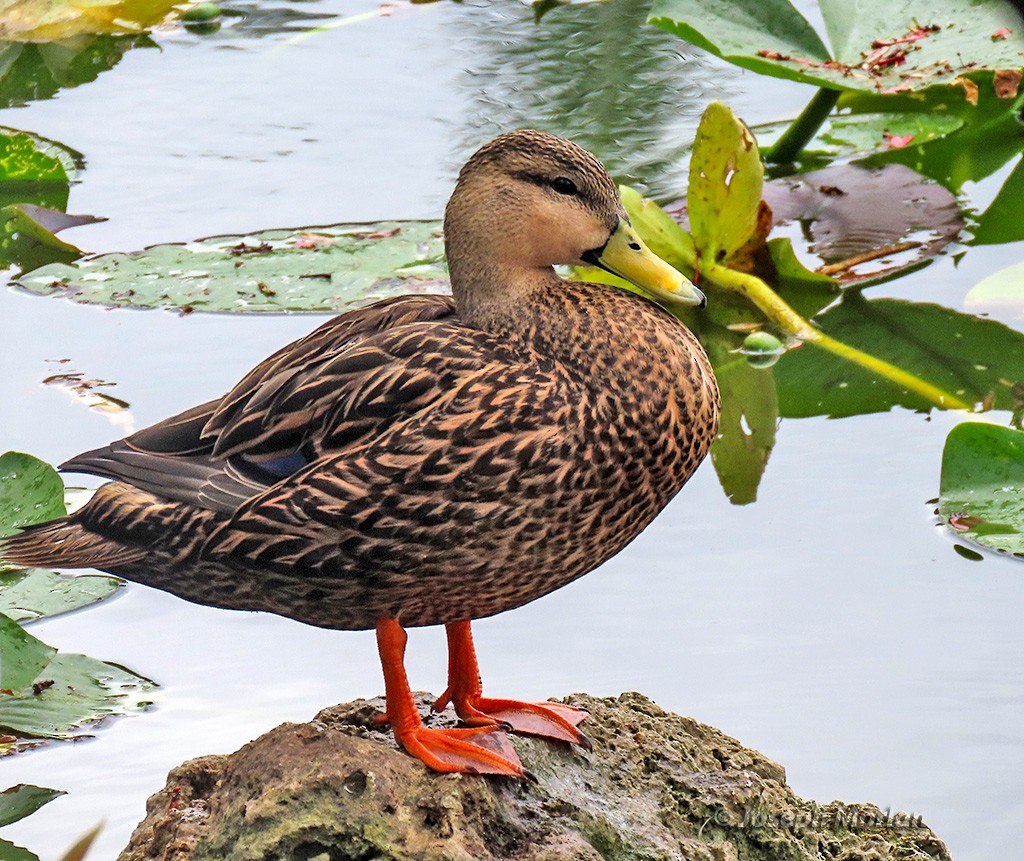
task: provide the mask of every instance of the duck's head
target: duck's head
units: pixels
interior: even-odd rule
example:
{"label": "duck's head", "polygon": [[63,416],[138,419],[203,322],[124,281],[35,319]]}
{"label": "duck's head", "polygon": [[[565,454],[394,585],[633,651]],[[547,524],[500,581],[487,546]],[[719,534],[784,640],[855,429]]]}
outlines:
{"label": "duck's head", "polygon": [[500,135],[477,151],[462,168],[445,216],[445,237],[454,294],[461,307],[509,301],[508,293],[551,277],[551,267],[558,264],[596,265],[624,278],[664,304],[704,305],[704,296],[686,277],[652,253],[632,228],[613,181],[597,157],[569,141],[539,131],[519,130]]}

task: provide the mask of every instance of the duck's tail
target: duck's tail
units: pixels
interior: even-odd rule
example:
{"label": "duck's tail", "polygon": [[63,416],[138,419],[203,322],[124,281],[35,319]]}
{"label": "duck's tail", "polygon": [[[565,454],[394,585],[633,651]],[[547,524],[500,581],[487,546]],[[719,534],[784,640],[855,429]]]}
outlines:
{"label": "duck's tail", "polygon": [[139,548],[128,547],[90,531],[76,520],[75,514],[24,529],[20,534],[0,539],[0,561],[16,567],[27,568],[47,567],[68,568],[93,568],[112,571],[139,560],[145,555]]}

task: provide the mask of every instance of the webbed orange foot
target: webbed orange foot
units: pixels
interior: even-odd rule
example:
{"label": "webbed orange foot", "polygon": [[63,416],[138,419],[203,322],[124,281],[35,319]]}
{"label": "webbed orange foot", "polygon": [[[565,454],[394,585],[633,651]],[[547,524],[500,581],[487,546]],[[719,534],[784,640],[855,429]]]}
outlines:
{"label": "webbed orange foot", "polygon": [[386,711],[373,720],[377,725],[391,723],[397,741],[407,752],[435,771],[501,775],[523,778],[532,777],[524,768],[504,732],[494,724],[482,727],[451,729],[427,729],[422,723],[404,671],[404,652],[407,639],[405,632],[396,619],[384,617],[377,622],[377,636],[386,688]]}
{"label": "webbed orange foot", "polygon": [[469,621],[446,624],[449,649],[449,686],[435,704],[434,709],[440,712],[450,702],[461,719],[471,726],[503,726],[515,732],[577,744],[590,752],[593,748],[592,742],[577,727],[588,715],[585,711],[564,704],[548,702],[541,703],[483,697],[477,661]]}
{"label": "webbed orange foot", "polygon": [[[514,732],[557,740],[578,745],[591,752],[594,747],[588,737],[576,727],[589,715],[586,711],[564,704],[549,702],[529,702],[507,699],[497,699],[478,696],[464,696],[453,701],[456,712],[462,720],[471,726],[503,726]],[[451,697],[447,691],[435,704],[434,708],[439,711],[446,707]]]}
{"label": "webbed orange foot", "polygon": [[429,768],[441,772],[503,775],[521,778],[528,776],[504,732],[493,726],[451,729],[429,729],[421,725],[408,730],[395,732],[396,739],[408,753],[423,761]]}

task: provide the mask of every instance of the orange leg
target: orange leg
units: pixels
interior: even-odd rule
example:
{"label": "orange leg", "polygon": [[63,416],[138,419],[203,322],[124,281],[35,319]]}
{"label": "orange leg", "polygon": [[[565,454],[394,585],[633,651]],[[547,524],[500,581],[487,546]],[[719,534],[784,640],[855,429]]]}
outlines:
{"label": "orange leg", "polygon": [[504,733],[494,726],[444,730],[425,728],[415,707],[404,666],[404,657],[407,634],[396,619],[382,617],[375,626],[385,682],[387,711],[383,718],[392,725],[396,739],[408,753],[423,761],[429,768],[441,772],[455,772],[505,775],[523,778],[526,774],[515,752]]}
{"label": "orange leg", "polygon": [[559,740],[580,745],[589,751],[593,749],[591,742],[576,726],[587,717],[587,712],[570,706],[556,703],[531,703],[512,700],[486,698],[482,696],[482,685],[469,621],[446,624],[449,650],[448,688],[435,704],[435,710],[441,711],[451,702],[460,718],[471,726],[504,726],[516,732]]}

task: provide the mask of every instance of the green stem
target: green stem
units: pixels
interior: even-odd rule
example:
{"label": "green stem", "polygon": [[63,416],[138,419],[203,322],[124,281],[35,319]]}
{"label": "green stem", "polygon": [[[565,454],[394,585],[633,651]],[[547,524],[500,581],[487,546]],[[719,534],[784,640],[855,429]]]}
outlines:
{"label": "green stem", "polygon": [[841,91],[828,88],[819,88],[805,108],[770,149],[764,155],[765,162],[776,164],[787,164],[793,162],[817,132],[836,104]]}
{"label": "green stem", "polygon": [[758,308],[772,322],[789,335],[819,347],[891,381],[900,386],[921,396],[940,408],[971,410],[971,406],[953,395],[891,364],[830,337],[803,318],[759,278],[718,264],[711,264],[701,270],[701,275],[720,287],[743,296]]}

